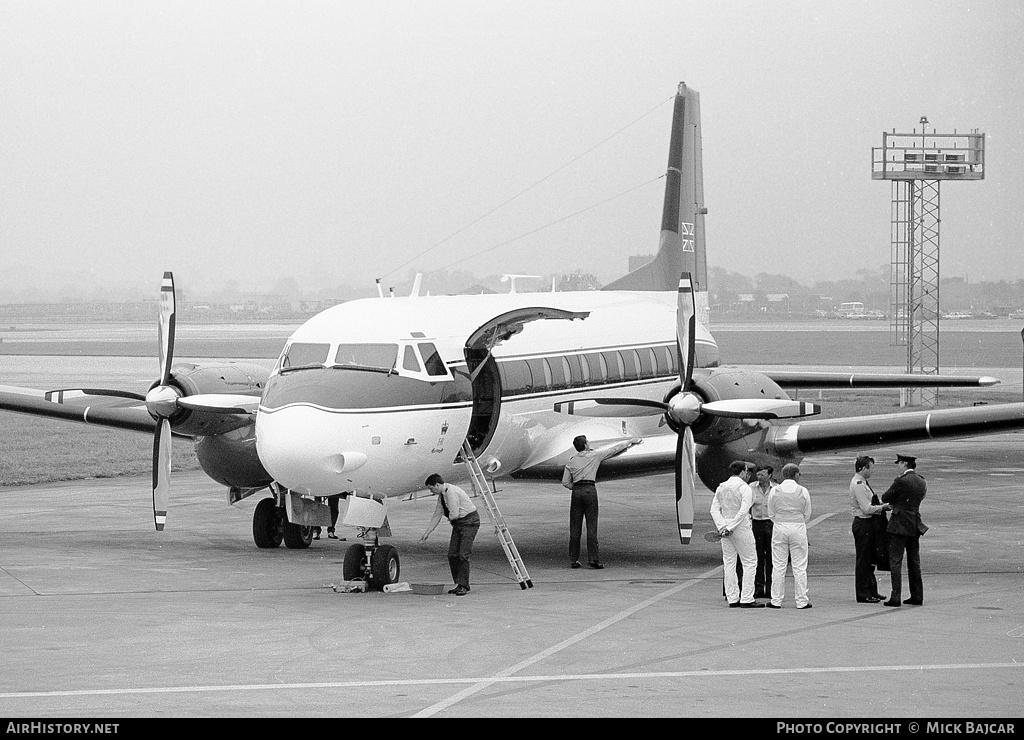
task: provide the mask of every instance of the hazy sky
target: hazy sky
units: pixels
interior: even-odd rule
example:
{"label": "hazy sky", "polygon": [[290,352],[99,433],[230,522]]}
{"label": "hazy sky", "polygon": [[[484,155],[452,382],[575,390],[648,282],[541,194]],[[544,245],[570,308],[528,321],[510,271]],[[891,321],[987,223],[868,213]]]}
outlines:
{"label": "hazy sky", "polygon": [[[1016,0],[898,2],[697,2],[669,1],[407,2],[60,2],[0,0],[0,301],[65,283],[157,286],[165,268],[192,286],[267,285],[288,274],[308,286],[402,282],[410,270],[468,269],[478,273],[544,273],[584,268],[605,282],[625,272],[628,255],[653,252],[658,240],[663,181],[673,94],[680,80],[701,93],[709,263],[742,273],[782,272],[804,282],[842,277],[889,262],[891,186],[870,178],[871,149],[882,144],[882,130],[911,130],[923,114],[938,131],[979,129],[986,134],[986,180],[942,185],[941,275],[977,279],[1024,278],[1024,70],[1022,5]],[[411,259],[567,164],[566,168],[417,260]],[[627,191],[632,191],[571,219],[565,217]],[[502,248],[492,247],[558,221]]]}

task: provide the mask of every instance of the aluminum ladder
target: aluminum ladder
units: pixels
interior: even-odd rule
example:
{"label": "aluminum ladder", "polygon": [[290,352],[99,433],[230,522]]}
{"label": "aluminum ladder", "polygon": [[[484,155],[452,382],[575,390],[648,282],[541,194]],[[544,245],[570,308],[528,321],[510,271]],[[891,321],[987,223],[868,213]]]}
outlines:
{"label": "aluminum ladder", "polygon": [[471,445],[468,440],[463,443],[462,450],[463,460],[469,471],[474,492],[484,500],[488,512],[494,524],[495,533],[499,540],[522,590],[534,587],[529,574],[495,501],[492,490],[478,461],[472,451]]}

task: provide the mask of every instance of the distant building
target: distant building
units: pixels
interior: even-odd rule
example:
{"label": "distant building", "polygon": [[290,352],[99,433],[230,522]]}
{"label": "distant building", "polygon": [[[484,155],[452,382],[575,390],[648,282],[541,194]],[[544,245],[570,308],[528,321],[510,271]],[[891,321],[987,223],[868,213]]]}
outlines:
{"label": "distant building", "polygon": [[557,286],[557,292],[595,291],[600,289],[601,285],[592,274],[586,273],[570,273],[562,276]]}

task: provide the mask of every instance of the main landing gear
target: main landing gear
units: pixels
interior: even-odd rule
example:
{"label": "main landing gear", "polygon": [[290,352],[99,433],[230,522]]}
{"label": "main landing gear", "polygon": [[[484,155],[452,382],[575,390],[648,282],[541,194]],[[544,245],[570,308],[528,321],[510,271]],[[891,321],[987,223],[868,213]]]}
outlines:
{"label": "main landing gear", "polygon": [[283,541],[288,549],[304,549],[310,546],[313,536],[313,527],[294,524],[288,521],[284,506],[280,505],[276,497],[259,500],[253,515],[253,539],[258,548],[277,548]]}

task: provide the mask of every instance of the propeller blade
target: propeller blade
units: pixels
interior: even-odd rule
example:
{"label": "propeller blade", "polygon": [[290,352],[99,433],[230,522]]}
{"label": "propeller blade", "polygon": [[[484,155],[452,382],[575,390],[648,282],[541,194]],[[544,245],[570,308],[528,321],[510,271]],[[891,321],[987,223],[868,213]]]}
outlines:
{"label": "propeller blade", "polygon": [[732,399],[704,403],[701,407],[701,412],[713,416],[731,418],[749,418],[768,419],[795,418],[816,415],[821,413],[821,407],[815,404],[783,399]]}
{"label": "propeller blade", "polygon": [[695,306],[691,274],[687,272],[682,272],[679,283],[677,302],[677,344],[680,357],[680,382],[684,392],[689,390],[694,366],[695,344]]}
{"label": "propeller blade", "polygon": [[155,430],[153,453],[153,510],[155,526],[157,531],[162,531],[165,525],[168,506],[169,496],[171,465],[171,439],[170,422],[165,418],[160,421]]}
{"label": "propeller blade", "polygon": [[247,395],[225,394],[197,394],[190,396],[178,398],[176,402],[178,406],[197,411],[212,413],[235,414],[252,414],[256,412],[261,401],[260,397]]}
{"label": "propeller blade", "polygon": [[692,432],[688,426],[682,430],[677,439],[675,468],[676,508],[680,540],[682,544],[689,544],[692,534],[695,506],[695,492],[696,488],[695,475],[695,446]]}
{"label": "propeller blade", "polygon": [[175,327],[175,293],[173,273],[168,271],[164,273],[161,286],[160,299],[159,334],[159,356],[161,371],[160,385],[166,386],[170,381],[173,358]]}
{"label": "propeller blade", "polygon": [[558,403],[554,404],[553,409],[556,413],[597,418],[616,418],[660,415],[665,412],[667,405],[661,402],[644,399],[614,398],[602,398],[598,399],[584,399]]}

